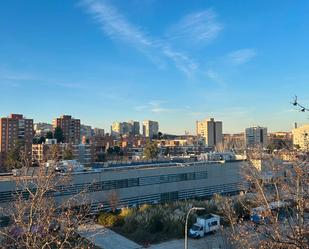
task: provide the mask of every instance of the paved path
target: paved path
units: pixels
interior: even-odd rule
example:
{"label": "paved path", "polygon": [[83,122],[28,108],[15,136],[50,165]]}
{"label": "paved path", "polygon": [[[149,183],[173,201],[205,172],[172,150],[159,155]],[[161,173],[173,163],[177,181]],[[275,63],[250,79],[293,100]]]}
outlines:
{"label": "paved path", "polygon": [[[203,238],[199,239],[189,239],[188,242],[188,248],[191,249],[216,249],[225,248],[224,246],[224,242],[222,239],[221,235],[217,234],[213,234],[215,235],[208,235]],[[184,248],[184,239],[178,239],[180,240],[175,240],[169,241],[154,245],[151,246],[150,249],[180,249]]]}
{"label": "paved path", "polygon": [[88,225],[82,226],[78,229],[78,233],[96,246],[97,246],[103,249],[141,249],[142,247],[134,242],[102,226],[95,224],[92,224]]}

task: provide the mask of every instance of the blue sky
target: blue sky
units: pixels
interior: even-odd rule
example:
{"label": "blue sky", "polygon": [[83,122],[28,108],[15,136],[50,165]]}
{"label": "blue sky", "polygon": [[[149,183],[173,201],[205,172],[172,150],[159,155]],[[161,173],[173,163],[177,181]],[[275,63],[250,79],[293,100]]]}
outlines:
{"label": "blue sky", "polygon": [[160,131],[181,134],[186,130],[194,133],[196,120],[212,117],[223,121],[224,132],[239,132],[250,125],[265,125],[271,130],[291,130],[294,122],[308,123],[308,115],[293,110],[290,103],[294,95],[298,95],[302,103],[309,106],[309,2],[305,0],[258,0],[254,1],[222,0],[168,0],[88,0],[77,1],[69,0],[2,0],[0,11],[0,115],[5,116],[11,113],[22,113],[36,121],[50,122],[54,118],[62,114],[70,114],[87,124],[108,129],[112,121],[153,119],[160,121]]}

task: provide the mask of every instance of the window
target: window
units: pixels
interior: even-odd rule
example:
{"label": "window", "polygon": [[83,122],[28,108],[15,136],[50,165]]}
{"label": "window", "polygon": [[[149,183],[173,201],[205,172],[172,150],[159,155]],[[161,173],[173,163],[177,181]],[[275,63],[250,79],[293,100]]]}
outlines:
{"label": "window", "polygon": [[218,222],[216,221],[214,221],[210,223],[209,226],[209,227],[218,225]]}
{"label": "window", "polygon": [[116,187],[117,188],[127,188],[128,186],[128,179],[124,179],[122,180],[117,180]]}
{"label": "window", "polygon": [[171,192],[161,193],[160,199],[161,201],[162,202],[174,201],[178,200],[179,196],[179,192],[177,191],[173,191],[175,192]]}
{"label": "window", "polygon": [[104,182],[103,183],[103,190],[109,190],[117,188],[116,187],[116,181],[106,181]]}
{"label": "window", "polygon": [[203,179],[207,179],[207,171],[204,171],[200,172],[196,172],[195,174],[195,178],[196,180]]}
{"label": "window", "polygon": [[128,187],[140,186],[139,185],[139,179],[137,178],[130,178],[132,179],[128,179]]}

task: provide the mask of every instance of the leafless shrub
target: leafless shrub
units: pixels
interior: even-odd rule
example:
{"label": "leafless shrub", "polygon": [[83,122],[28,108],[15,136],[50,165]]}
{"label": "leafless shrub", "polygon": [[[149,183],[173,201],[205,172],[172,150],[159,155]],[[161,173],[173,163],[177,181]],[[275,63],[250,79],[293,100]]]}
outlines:
{"label": "leafless shrub", "polygon": [[24,168],[26,174],[16,177],[16,192],[14,196],[14,201],[10,203],[5,214],[11,218],[11,224],[7,227],[0,230],[0,248],[21,248],[25,249],[48,248],[87,248],[85,242],[76,232],[77,228],[81,225],[89,221],[87,215],[89,212],[90,206],[85,194],[86,190],[74,195],[63,196],[72,182],[70,174],[60,174],[51,169],[42,166],[35,169],[33,176],[26,176],[30,169]]}
{"label": "leafless shrub", "polygon": [[[309,228],[308,211],[309,203],[308,199],[309,193],[309,162],[307,157],[294,157],[299,159],[289,163],[283,162],[272,156],[264,154],[261,150],[257,149],[250,155],[249,160],[244,166],[243,173],[250,186],[248,193],[246,193],[259,208],[260,222],[245,221],[235,213],[235,202],[229,198],[225,198],[220,209],[224,210],[224,215],[230,223],[232,231],[230,234],[232,240],[241,248],[250,248],[254,247],[261,248],[281,248],[302,249],[309,248]],[[249,209],[253,215],[253,207],[246,207],[246,203],[242,202],[243,207]],[[253,160],[260,160],[260,166]]]}

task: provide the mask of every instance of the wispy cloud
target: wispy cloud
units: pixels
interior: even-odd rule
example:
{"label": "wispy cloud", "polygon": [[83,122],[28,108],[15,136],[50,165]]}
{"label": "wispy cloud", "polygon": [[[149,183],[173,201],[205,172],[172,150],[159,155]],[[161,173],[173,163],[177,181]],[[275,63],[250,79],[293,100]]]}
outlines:
{"label": "wispy cloud", "polygon": [[168,102],[164,100],[153,100],[143,105],[136,106],[134,109],[137,111],[150,112],[154,114],[169,113],[173,113],[179,111],[181,111],[181,109],[171,108],[166,107],[166,105]]}
{"label": "wispy cloud", "polygon": [[95,20],[106,35],[113,39],[125,42],[131,45],[151,59],[157,66],[161,68],[165,66],[164,58],[168,59],[175,64],[176,67],[188,76],[190,76],[197,67],[197,64],[187,55],[185,53],[173,50],[169,44],[161,39],[154,38],[146,34],[142,29],[131,23],[113,6],[104,0],[83,0],[80,6],[84,6],[88,12]]}
{"label": "wispy cloud", "polygon": [[222,86],[226,86],[226,84],[221,75],[217,72],[212,69],[207,69],[205,73],[207,78],[208,78],[214,82]]}
{"label": "wispy cloud", "polygon": [[169,39],[173,39],[185,41],[189,40],[191,44],[191,42],[198,43],[200,42],[205,44],[210,42],[217,38],[224,26],[217,20],[217,16],[216,12],[212,9],[208,9],[203,11],[192,13],[182,18],[179,23],[173,26],[170,30],[169,35],[168,34]]}
{"label": "wispy cloud", "polygon": [[162,104],[166,103],[166,101],[160,100],[154,100],[149,102],[149,108],[151,112],[159,114],[160,113],[171,111],[173,110],[168,108],[162,107]]}
{"label": "wispy cloud", "polygon": [[36,80],[37,78],[38,77],[32,74],[18,71],[14,71],[0,68],[0,79],[10,81],[21,81]]}
{"label": "wispy cloud", "polygon": [[227,61],[232,64],[237,65],[245,64],[246,63],[253,59],[257,54],[256,50],[254,49],[249,48],[247,49],[243,49],[237,50],[232,52],[227,55]]}

